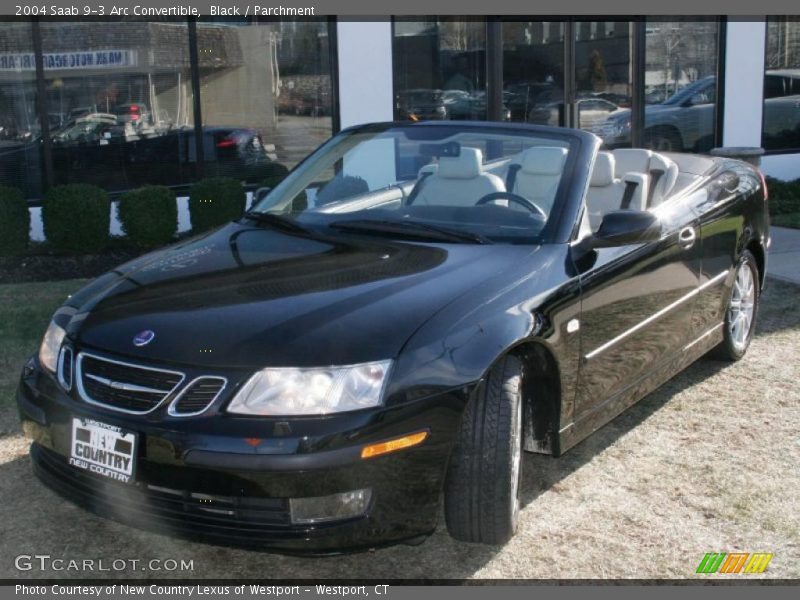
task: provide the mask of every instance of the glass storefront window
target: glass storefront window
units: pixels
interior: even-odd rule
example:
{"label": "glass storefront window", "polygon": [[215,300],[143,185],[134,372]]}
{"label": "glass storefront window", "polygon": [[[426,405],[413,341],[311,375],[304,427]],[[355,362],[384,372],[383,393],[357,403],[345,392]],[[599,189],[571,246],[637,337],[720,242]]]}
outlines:
{"label": "glass storefront window", "polygon": [[765,65],[763,124],[762,145],[767,151],[800,150],[800,19],[793,17],[776,17],[768,19]]}
{"label": "glass storefront window", "polygon": [[717,21],[686,20],[648,21],[646,33],[645,114],[644,145],[653,149],[665,151],[706,152],[715,146],[719,28]]}
{"label": "glass storefront window", "polygon": [[331,67],[330,47],[326,20],[312,21],[244,22],[199,22],[198,27],[198,49],[206,176],[230,176],[255,184],[260,184],[292,167],[331,135],[333,106],[330,75]]}
{"label": "glass storefront window", "polygon": [[630,145],[630,137],[605,137],[619,121],[630,123],[630,111],[632,91],[631,70],[631,43],[633,24],[629,22],[576,22],[574,26],[575,36],[575,100],[573,121],[576,127],[589,131],[603,137],[606,145],[616,147]]}
{"label": "glass storefront window", "polygon": [[160,22],[126,21],[122,22],[45,22],[41,24],[45,82],[52,149],[54,184],[91,183],[113,192],[147,184],[175,185],[191,182],[195,176],[193,149],[193,97],[191,83],[187,22]]}
{"label": "glass storefront window", "polygon": [[487,119],[486,70],[486,26],[484,21],[455,17],[435,19],[413,18],[395,20],[393,43],[395,108],[395,118],[399,120],[425,120],[458,119],[483,120]]}
{"label": "glass storefront window", "polygon": [[504,109],[511,121],[543,124],[556,126],[563,124],[564,54],[564,23],[519,20],[503,22],[502,30],[503,42],[503,85]]}
{"label": "glass storefront window", "polygon": [[36,198],[42,193],[41,130],[37,106],[36,67],[32,44],[32,28],[29,22],[1,23],[3,34],[0,38],[0,185],[16,187],[28,198]]}

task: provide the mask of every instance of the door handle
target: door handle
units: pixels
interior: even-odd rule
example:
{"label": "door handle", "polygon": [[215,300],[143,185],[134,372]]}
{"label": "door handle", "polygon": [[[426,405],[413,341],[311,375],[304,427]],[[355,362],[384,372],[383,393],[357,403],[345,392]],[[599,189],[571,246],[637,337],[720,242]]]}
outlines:
{"label": "door handle", "polygon": [[684,249],[688,249],[692,248],[695,243],[697,236],[694,227],[686,227],[679,232],[678,241],[679,245]]}

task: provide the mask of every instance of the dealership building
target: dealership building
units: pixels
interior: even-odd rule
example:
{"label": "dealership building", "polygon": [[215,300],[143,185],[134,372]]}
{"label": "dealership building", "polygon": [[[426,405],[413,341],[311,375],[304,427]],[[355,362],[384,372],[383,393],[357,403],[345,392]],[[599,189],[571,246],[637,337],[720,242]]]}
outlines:
{"label": "dealership building", "polygon": [[611,147],[640,146],[680,152],[707,152],[719,146],[763,147],[762,170],[781,180],[800,178],[800,20],[791,16],[744,21],[721,18],[635,18],[610,21],[569,20],[547,21],[533,15],[513,18],[423,17],[349,21],[326,18],[295,20],[239,20],[205,19],[93,21],[47,21],[5,20],[0,23],[0,185],[18,186],[34,206],[49,187],[70,182],[92,183],[114,193],[152,182],[182,189],[196,179],[221,174],[235,177],[256,188],[270,171],[265,163],[277,162],[289,168],[340,128],[368,121],[440,119],[469,119],[537,123],[589,129]]}

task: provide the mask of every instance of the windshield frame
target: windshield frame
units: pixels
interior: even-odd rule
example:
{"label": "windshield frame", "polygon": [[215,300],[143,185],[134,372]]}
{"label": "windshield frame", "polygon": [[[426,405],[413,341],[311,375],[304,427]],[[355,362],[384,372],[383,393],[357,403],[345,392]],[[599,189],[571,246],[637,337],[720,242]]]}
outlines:
{"label": "windshield frame", "polygon": [[[551,139],[567,146],[568,154],[554,199],[552,211],[544,227],[537,236],[518,242],[532,244],[567,243],[572,235],[577,217],[580,212],[594,157],[601,143],[595,135],[581,130],[528,124],[468,121],[448,122],[427,121],[413,122],[400,121],[373,123],[346,128],[330,138],[290,170],[286,177],[258,202],[252,206],[251,211],[288,215],[284,209],[275,210],[276,206],[286,207],[299,190],[293,190],[304,178],[309,170],[314,170],[320,162],[328,163],[330,152],[339,152],[342,146],[357,147],[358,134],[369,133],[381,134],[393,129],[440,129],[451,130],[450,136],[457,133],[476,134],[483,132],[487,134]],[[344,232],[326,228],[326,234],[348,235]],[[424,137],[426,133],[420,130],[419,135]]]}

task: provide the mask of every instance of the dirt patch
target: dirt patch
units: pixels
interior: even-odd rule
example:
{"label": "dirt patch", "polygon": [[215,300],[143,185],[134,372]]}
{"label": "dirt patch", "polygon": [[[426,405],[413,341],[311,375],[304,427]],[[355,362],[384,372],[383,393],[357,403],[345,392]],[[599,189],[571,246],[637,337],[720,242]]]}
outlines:
{"label": "dirt patch", "polygon": [[77,256],[63,256],[44,252],[24,256],[0,257],[0,283],[15,283],[68,280],[78,278],[94,278],[142,254],[143,251],[133,248],[113,248],[102,254]]}
{"label": "dirt patch", "polygon": [[[240,578],[403,578],[709,578],[694,573],[705,552],[771,552],[775,554],[765,574],[719,577],[800,578],[800,424],[800,307],[797,302],[800,288],[771,280],[763,299],[758,331],[747,357],[734,365],[702,359],[560,458],[526,454],[523,469],[523,506],[520,533],[504,548],[455,543],[442,527],[420,547],[398,546],[369,553],[323,559],[305,559],[198,544],[140,531],[96,517],[59,498],[33,478],[27,455],[27,444],[13,423],[0,428],[0,506],[11,518],[0,521],[0,577],[93,576]],[[122,573],[64,573],[18,572],[13,567],[14,555],[43,553],[70,558],[192,559],[194,571],[179,573],[130,569]],[[15,418],[11,410],[0,418]]]}

